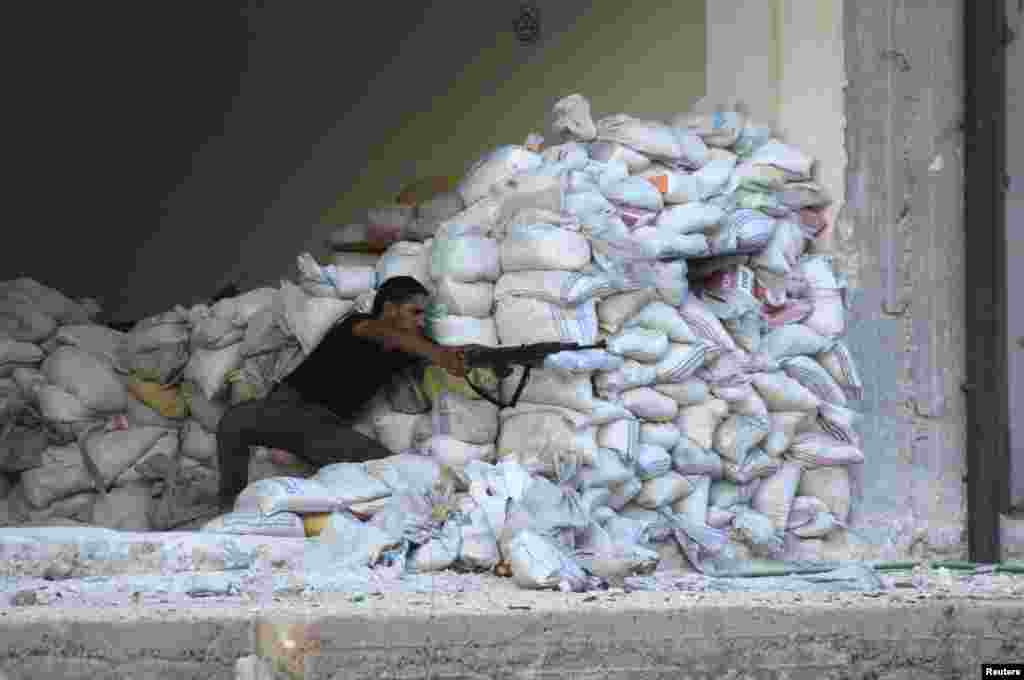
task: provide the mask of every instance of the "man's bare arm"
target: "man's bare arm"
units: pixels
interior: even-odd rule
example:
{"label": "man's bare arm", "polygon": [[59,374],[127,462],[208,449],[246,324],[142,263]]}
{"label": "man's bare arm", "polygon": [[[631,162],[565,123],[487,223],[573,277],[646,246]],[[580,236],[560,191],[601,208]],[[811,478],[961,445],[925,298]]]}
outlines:
{"label": "man's bare arm", "polygon": [[466,371],[459,348],[439,345],[419,333],[413,333],[401,330],[380,319],[367,319],[356,323],[352,330],[354,335],[373,340],[388,348],[401,350],[406,353],[424,358],[458,376],[464,376]]}

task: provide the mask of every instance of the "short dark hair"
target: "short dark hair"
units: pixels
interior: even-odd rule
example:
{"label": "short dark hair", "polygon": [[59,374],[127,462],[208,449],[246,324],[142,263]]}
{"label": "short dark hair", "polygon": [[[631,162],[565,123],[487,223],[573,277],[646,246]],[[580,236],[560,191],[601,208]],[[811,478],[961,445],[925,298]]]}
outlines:
{"label": "short dark hair", "polygon": [[395,304],[403,304],[418,296],[429,296],[429,292],[425,286],[411,276],[395,276],[384,281],[377,290],[371,313],[372,317],[379,318],[383,310],[383,305],[388,302]]}

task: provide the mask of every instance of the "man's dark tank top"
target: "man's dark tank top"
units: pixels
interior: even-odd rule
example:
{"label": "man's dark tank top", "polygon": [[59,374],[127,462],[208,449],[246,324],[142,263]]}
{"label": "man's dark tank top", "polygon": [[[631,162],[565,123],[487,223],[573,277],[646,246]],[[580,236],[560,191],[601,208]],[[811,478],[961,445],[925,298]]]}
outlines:
{"label": "man's dark tank top", "polygon": [[357,413],[386,385],[394,378],[397,372],[416,362],[418,357],[396,350],[390,350],[371,339],[358,337],[351,332],[354,322],[372,318],[368,315],[354,314],[328,331],[324,338],[313,351],[283,382],[297,391],[304,400],[323,405],[341,418],[349,418]]}

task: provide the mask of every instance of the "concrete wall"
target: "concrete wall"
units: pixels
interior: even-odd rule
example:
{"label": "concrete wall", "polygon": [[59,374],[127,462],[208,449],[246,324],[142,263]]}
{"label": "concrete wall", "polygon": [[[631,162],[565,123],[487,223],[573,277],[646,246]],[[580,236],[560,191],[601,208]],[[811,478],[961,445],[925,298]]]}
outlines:
{"label": "concrete wall", "polygon": [[[1007,48],[1007,105],[1008,135],[1007,172],[1011,179],[1010,189],[1007,195],[1007,223],[1009,287],[1011,291],[1024,291],[1024,127],[1020,123],[1024,118],[1024,8],[1018,0],[1007,0],[1008,22],[1014,29],[1017,37]],[[1024,307],[1011,297],[1008,323],[1010,386],[1011,504],[1024,512]]]}
{"label": "concrete wall", "polygon": [[890,0],[859,0],[845,3],[846,113],[846,152],[849,158],[845,204],[839,218],[837,248],[858,283],[850,320],[849,343],[860,364],[866,388],[862,429],[867,463],[862,468],[862,498],[853,519],[872,543],[916,555],[928,552],[966,556],[965,413],[964,305],[963,142],[959,128],[962,115],[962,1],[897,3]]}
{"label": "concrete wall", "polygon": [[[535,47],[519,46],[511,29],[519,4],[437,2],[416,7],[414,21],[405,5],[391,26],[392,5],[363,5],[355,27],[344,4],[310,6],[271,1],[254,14],[250,64],[234,108],[225,122],[225,135],[196,156],[193,172],[169,198],[159,230],[139,250],[116,305],[126,317],[155,313],[209,294],[220,285],[237,279],[245,289],[293,273],[295,255],[307,249],[317,252],[333,224],[359,220],[366,208],[393,195],[403,183],[423,174],[461,174],[479,154],[499,144],[520,143],[531,130],[547,130],[547,114],[556,99],[579,90],[591,97],[596,114],[620,112],[665,116],[688,108],[704,91],[703,1],[695,0],[657,5],[642,11],[617,3],[542,1],[544,37]],[[364,47],[344,46],[361,29],[365,35],[381,36]]]}

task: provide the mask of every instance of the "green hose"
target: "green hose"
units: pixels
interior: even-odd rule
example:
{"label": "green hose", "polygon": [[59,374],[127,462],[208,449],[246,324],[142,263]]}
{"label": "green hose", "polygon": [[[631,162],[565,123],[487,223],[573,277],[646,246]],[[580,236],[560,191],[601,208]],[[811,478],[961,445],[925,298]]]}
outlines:
{"label": "green hose", "polygon": [[889,571],[910,570],[917,566],[920,562],[912,561],[893,561],[891,562],[885,562],[872,565],[876,571]]}

